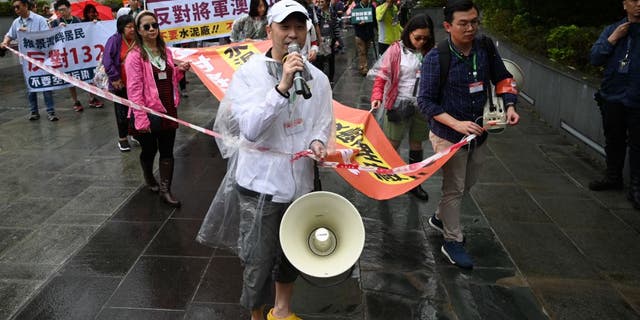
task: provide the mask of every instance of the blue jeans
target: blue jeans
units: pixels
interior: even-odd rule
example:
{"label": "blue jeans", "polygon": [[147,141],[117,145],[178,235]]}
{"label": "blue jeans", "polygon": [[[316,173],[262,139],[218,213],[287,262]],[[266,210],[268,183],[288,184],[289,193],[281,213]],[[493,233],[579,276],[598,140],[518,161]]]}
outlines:
{"label": "blue jeans", "polygon": [[[55,111],[54,108],[53,94],[52,91],[43,91],[44,101],[45,99],[46,109],[47,113],[52,113]],[[37,92],[29,92],[28,94],[28,98],[30,110],[33,113],[38,113],[38,109]]]}

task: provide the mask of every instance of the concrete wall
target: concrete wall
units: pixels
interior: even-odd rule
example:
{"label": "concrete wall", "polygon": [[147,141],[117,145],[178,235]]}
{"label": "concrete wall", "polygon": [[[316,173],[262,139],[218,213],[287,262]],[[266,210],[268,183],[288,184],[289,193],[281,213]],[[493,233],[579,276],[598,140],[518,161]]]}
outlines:
{"label": "concrete wall", "polygon": [[524,94],[532,99],[532,103],[543,119],[556,128],[561,128],[561,124],[568,126],[598,145],[602,145],[604,141],[600,112],[592,96],[599,86],[552,67],[545,63],[517,53],[506,42],[496,41],[501,57],[513,60],[524,70],[526,80],[522,90]]}

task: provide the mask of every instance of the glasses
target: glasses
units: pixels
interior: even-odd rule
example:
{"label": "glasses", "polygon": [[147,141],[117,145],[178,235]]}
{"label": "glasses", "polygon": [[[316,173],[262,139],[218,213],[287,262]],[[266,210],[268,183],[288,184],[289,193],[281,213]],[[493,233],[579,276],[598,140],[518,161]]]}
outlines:
{"label": "glasses", "polygon": [[411,34],[414,40],[417,41],[421,41],[425,42],[429,40],[429,36],[422,36],[418,35],[418,36]]}
{"label": "glasses", "polygon": [[152,28],[157,30],[159,26],[159,24],[157,23],[152,23],[150,24],[146,24],[142,25],[142,27],[145,31],[149,31]]}
{"label": "glasses", "polygon": [[65,7],[64,7],[60,7],[56,10],[59,11],[65,11],[69,9]]}
{"label": "glasses", "polygon": [[14,5],[13,8],[14,10],[19,9],[22,7],[19,5]]}
{"label": "glasses", "polygon": [[461,21],[455,24],[458,28],[467,30],[469,26],[476,28],[480,25],[480,20],[478,19],[473,19],[475,20],[467,21]]}

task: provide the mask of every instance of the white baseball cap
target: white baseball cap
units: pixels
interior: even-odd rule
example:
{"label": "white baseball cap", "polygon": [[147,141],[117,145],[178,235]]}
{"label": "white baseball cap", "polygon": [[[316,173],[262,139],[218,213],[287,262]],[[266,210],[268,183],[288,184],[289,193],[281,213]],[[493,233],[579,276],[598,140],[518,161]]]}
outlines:
{"label": "white baseball cap", "polygon": [[277,2],[269,8],[267,16],[267,21],[269,25],[274,22],[279,23],[286,19],[289,15],[296,12],[301,13],[308,19],[308,12],[306,8],[299,3],[293,0],[281,0]]}

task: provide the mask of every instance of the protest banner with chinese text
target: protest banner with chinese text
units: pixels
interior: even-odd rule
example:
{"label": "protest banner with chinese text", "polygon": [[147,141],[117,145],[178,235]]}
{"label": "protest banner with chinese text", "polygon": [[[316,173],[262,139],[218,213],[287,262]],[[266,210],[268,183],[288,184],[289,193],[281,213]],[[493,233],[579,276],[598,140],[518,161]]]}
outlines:
{"label": "protest banner with chinese text", "polygon": [[361,22],[368,23],[373,22],[373,13],[371,8],[356,8],[351,10],[351,23],[353,24],[357,24]]}
{"label": "protest banner with chinese text", "polygon": [[[376,120],[370,112],[345,106],[334,100],[333,105],[336,122],[336,141],[339,147],[357,150],[351,160],[356,165],[364,167],[374,167],[387,169],[405,167],[407,166],[383,133]],[[194,49],[184,48],[172,48],[175,60],[188,61],[192,64],[192,69],[218,100],[222,100],[230,82],[234,71],[254,54],[266,52],[271,46],[271,41],[235,43],[228,45]],[[443,155],[434,156],[424,160],[422,164],[418,163],[410,165],[411,169],[405,169],[406,173],[394,172],[382,172],[355,170],[347,168],[336,168],[337,172],[352,186],[369,197],[380,200],[389,199],[405,193],[423,182],[437,171],[462,145],[456,145]]]}
{"label": "protest banner with chinese text", "polygon": [[230,35],[233,21],[239,17],[248,14],[249,10],[249,0],[234,0],[230,1],[222,0],[151,0],[147,2],[148,9],[156,14],[162,36],[166,43],[174,44],[224,37]]}
{"label": "protest banner with chinese text", "polygon": [[[109,37],[116,32],[116,25],[115,20],[70,24],[64,27],[58,27],[50,30],[35,32],[18,32],[19,51],[24,54],[72,76],[82,81],[89,81],[93,79],[95,67],[102,56],[104,49],[104,45]],[[32,92],[55,90],[72,86],[64,81],[42,70],[29,62],[24,62],[22,65],[28,90]]]}

